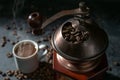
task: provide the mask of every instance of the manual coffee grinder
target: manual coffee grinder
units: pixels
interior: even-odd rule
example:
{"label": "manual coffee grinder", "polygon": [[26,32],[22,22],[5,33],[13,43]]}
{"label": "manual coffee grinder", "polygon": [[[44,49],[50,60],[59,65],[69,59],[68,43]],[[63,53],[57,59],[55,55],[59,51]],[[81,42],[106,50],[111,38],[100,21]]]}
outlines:
{"label": "manual coffee grinder", "polygon": [[64,22],[55,32],[52,36],[51,41],[52,46],[54,50],[53,57],[53,69],[60,73],[61,73],[69,77],[71,77],[72,80],[102,80],[104,74],[108,68],[107,58],[105,52],[106,49],[108,45],[108,39],[107,35],[104,30],[100,28],[98,24],[93,20],[90,18],[89,13],[89,9],[84,3],[80,3],[80,8],[81,14],[76,15],[72,18]]}

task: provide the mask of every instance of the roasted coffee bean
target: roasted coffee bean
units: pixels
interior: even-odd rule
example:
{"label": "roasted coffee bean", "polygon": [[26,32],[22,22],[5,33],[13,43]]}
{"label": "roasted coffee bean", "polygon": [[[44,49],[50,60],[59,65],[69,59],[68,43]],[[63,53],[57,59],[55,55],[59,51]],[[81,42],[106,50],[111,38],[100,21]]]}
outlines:
{"label": "roasted coffee bean", "polygon": [[14,72],[14,76],[19,76],[17,75],[21,73],[19,70],[15,70]]}
{"label": "roasted coffee bean", "polygon": [[48,52],[47,57],[48,59],[48,63],[50,59],[51,61],[53,58],[53,53],[52,52]]}
{"label": "roasted coffee bean", "polygon": [[75,35],[77,33],[75,32],[71,32],[70,31],[71,35]]}
{"label": "roasted coffee bean", "polygon": [[76,40],[74,36],[72,35],[70,35],[70,41],[73,42]]}
{"label": "roasted coffee bean", "polygon": [[22,76],[21,78],[19,75],[15,77],[19,80],[22,80]]}
{"label": "roasted coffee bean", "polygon": [[120,63],[116,61],[112,63],[116,66],[120,66]]}
{"label": "roasted coffee bean", "polygon": [[12,58],[13,56],[13,54],[9,52],[8,51],[7,56],[8,58]]}
{"label": "roasted coffee bean", "polygon": [[4,47],[6,45],[7,41],[6,40],[6,36],[3,36],[2,38],[1,47]]}
{"label": "roasted coffee bean", "polygon": [[70,28],[72,29],[69,31],[74,32],[76,33],[77,31],[76,32],[74,28]]}
{"label": "roasted coffee bean", "polygon": [[22,36],[16,36],[16,38],[18,41],[21,37]]}
{"label": "roasted coffee bean", "polygon": [[65,37],[65,40],[69,41],[70,40],[69,37]]}
{"label": "roasted coffee bean", "polygon": [[83,32],[82,31],[83,41],[84,41],[88,39],[89,37],[89,32],[87,31]]}
{"label": "roasted coffee bean", "polygon": [[31,29],[27,29],[26,32],[27,33],[31,33],[33,31]]}
{"label": "roasted coffee bean", "polygon": [[11,44],[14,45],[17,43],[13,41],[12,40]]}
{"label": "roasted coffee bean", "polygon": [[32,29],[32,34],[38,36],[38,35],[42,35],[43,33],[43,32],[36,29]]}
{"label": "roasted coffee bean", "polygon": [[41,40],[38,40],[35,42],[40,43],[41,43]]}
{"label": "roasted coffee bean", "polygon": [[2,76],[5,77],[6,75],[6,73],[2,73]]}
{"label": "roasted coffee bean", "polygon": [[2,74],[3,73],[0,69],[0,74]]}
{"label": "roasted coffee bean", "polygon": [[20,41],[18,40],[15,42],[18,43]]}
{"label": "roasted coffee bean", "polygon": [[112,68],[110,67],[107,69],[110,71],[112,71]]}
{"label": "roasted coffee bean", "polygon": [[26,75],[23,76],[24,79],[28,79],[28,76]]}
{"label": "roasted coffee bean", "polygon": [[14,37],[15,36],[17,36],[17,31],[15,29],[13,32]]}
{"label": "roasted coffee bean", "polygon": [[14,73],[15,78],[18,74],[17,72],[14,72]]}
{"label": "roasted coffee bean", "polygon": [[23,30],[22,26],[21,28],[20,26],[19,30]]}
{"label": "roasted coffee bean", "polygon": [[66,33],[70,32],[68,31],[70,30],[63,30],[63,34]]}
{"label": "roasted coffee bean", "polygon": [[51,60],[47,61],[51,64],[53,63],[53,60],[49,59]]}
{"label": "roasted coffee bean", "polygon": [[5,77],[4,80],[10,80],[10,78],[9,77]]}
{"label": "roasted coffee bean", "polygon": [[13,28],[13,30],[16,30],[17,29],[16,24]]}
{"label": "roasted coffee bean", "polygon": [[10,70],[6,72],[8,76],[13,76],[13,71]]}
{"label": "roasted coffee bean", "polygon": [[83,34],[81,32],[77,32],[74,36],[81,36]]}
{"label": "roasted coffee bean", "polygon": [[8,42],[10,42],[10,39],[7,39]]}
{"label": "roasted coffee bean", "polygon": [[44,42],[48,41],[48,38],[46,37],[44,38],[43,39]]}
{"label": "roasted coffee bean", "polygon": [[65,37],[69,37],[71,35],[69,34],[65,34]]}
{"label": "roasted coffee bean", "polygon": [[5,28],[7,29],[5,30],[10,30],[12,28],[8,25],[7,24]]}
{"label": "roasted coffee bean", "polygon": [[19,74],[19,77],[23,78],[25,76],[22,74],[23,73]]}
{"label": "roasted coffee bean", "polygon": [[15,71],[19,74],[23,73],[19,70],[17,70]]}
{"label": "roasted coffee bean", "polygon": [[72,43],[77,44],[80,42],[76,41]]}
{"label": "roasted coffee bean", "polygon": [[79,36],[76,36],[76,39],[79,43],[81,39]]}

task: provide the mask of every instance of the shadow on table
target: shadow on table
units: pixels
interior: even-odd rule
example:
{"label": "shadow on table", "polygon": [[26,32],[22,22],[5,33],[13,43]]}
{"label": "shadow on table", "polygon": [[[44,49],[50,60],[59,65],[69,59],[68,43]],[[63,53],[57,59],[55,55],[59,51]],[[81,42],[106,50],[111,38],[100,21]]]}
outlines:
{"label": "shadow on table", "polygon": [[120,80],[120,77],[115,76],[109,73],[106,73],[104,80]]}

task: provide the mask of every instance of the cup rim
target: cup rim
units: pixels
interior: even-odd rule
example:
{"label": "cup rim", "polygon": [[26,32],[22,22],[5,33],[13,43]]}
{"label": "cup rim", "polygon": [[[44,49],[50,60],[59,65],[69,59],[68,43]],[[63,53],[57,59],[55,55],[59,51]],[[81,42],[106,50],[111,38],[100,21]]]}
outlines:
{"label": "cup rim", "polygon": [[[38,50],[38,45],[35,41],[31,40],[23,40],[21,41],[20,41],[13,46],[12,52],[15,57],[22,59],[27,59],[32,57],[37,54]],[[26,57],[23,57],[16,55],[15,50],[19,44],[23,43],[24,42],[28,42],[32,43],[35,47],[36,51],[31,55]]]}

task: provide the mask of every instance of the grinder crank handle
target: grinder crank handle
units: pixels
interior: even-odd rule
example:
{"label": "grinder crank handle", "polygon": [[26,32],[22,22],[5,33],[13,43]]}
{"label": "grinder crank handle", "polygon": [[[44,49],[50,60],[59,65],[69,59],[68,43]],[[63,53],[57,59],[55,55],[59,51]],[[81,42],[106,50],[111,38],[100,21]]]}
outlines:
{"label": "grinder crank handle", "polygon": [[41,29],[45,28],[46,26],[58,19],[62,17],[70,15],[74,15],[87,14],[89,12],[87,11],[84,12],[81,8],[77,8],[77,9],[68,10],[64,10],[60,12],[59,12],[51,17],[49,18],[44,22],[43,23],[41,27]]}

